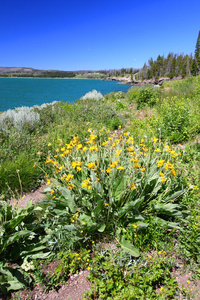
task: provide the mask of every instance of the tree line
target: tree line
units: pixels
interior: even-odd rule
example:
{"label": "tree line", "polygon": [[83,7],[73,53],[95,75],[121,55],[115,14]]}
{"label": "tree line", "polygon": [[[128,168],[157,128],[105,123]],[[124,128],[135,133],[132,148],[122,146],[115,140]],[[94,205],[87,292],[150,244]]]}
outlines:
{"label": "tree line", "polygon": [[149,58],[148,63],[145,62],[144,66],[140,70],[136,76],[136,79],[145,80],[152,79],[156,79],[162,77],[167,77],[172,78],[178,76],[182,76],[182,78],[190,76],[197,76],[200,72],[200,30],[199,32],[196,45],[194,55],[190,54],[190,55],[179,54],[169,53],[166,57],[159,55],[155,61],[153,58]]}

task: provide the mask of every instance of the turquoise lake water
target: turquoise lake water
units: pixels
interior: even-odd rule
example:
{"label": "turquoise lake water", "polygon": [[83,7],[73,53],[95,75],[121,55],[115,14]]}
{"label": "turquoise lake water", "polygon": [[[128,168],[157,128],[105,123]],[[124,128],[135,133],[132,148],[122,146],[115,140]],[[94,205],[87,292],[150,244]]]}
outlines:
{"label": "turquoise lake water", "polygon": [[54,101],[73,102],[79,99],[86,94],[86,93],[95,89],[100,92],[104,95],[113,91],[123,91],[125,92],[132,86],[128,85],[117,85],[117,82],[113,81],[104,81],[96,79],[57,79],[23,78],[0,78],[0,111],[5,111],[9,109],[12,109],[23,106],[27,106],[40,105],[44,103],[50,103]]}

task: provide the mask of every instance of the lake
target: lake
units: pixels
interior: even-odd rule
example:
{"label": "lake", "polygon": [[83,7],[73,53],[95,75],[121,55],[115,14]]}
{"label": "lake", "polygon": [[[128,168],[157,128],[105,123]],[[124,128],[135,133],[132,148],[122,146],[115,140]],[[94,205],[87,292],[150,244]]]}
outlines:
{"label": "lake", "polygon": [[5,111],[9,109],[12,109],[23,106],[27,106],[40,105],[44,103],[50,103],[54,101],[73,102],[79,99],[86,94],[86,93],[95,89],[96,90],[104,95],[111,92],[116,91],[122,91],[126,92],[132,86],[128,85],[118,85],[116,81],[104,81],[97,79],[60,79],[26,78],[0,78],[0,111]]}

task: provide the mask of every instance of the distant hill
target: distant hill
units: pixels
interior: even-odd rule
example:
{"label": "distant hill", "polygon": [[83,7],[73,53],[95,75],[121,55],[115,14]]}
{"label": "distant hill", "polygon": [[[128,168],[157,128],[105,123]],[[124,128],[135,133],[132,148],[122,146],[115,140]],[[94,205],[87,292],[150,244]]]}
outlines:
{"label": "distant hill", "polygon": [[0,77],[28,77],[49,78],[71,78],[75,77],[80,78],[103,78],[115,76],[124,76],[127,74],[132,75],[130,74],[134,74],[139,71],[138,69],[130,68],[123,68],[119,70],[114,69],[106,70],[98,70],[100,71],[92,70],[83,70],[73,71],[51,70],[41,70],[32,68],[22,67],[0,67]]}
{"label": "distant hill", "polygon": [[39,70],[31,68],[19,67],[0,67],[0,74],[13,73],[20,73],[35,74],[41,74],[45,71],[43,70]]}

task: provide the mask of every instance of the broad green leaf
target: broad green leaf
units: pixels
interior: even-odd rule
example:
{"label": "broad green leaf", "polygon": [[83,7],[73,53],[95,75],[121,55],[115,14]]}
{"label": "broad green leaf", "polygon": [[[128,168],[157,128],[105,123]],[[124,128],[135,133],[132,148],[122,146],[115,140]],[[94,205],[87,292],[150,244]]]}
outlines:
{"label": "broad green leaf", "polygon": [[122,177],[118,177],[115,181],[113,185],[113,198],[117,199],[117,201],[120,197],[121,193],[125,191],[126,187],[126,178],[124,174],[123,175]]}
{"label": "broad green leaf", "polygon": [[30,253],[35,252],[42,251],[40,250],[45,250],[46,248],[46,246],[42,245],[41,245],[35,244],[37,245],[32,245],[24,248],[22,252],[21,251],[21,256],[23,256]]}
{"label": "broad green leaf", "polygon": [[181,191],[176,192],[168,197],[168,198],[165,199],[165,203],[166,202],[174,200],[180,196],[184,194],[185,191],[183,190],[179,190]]}
{"label": "broad green leaf", "polygon": [[73,225],[64,225],[63,228],[70,231],[74,231],[75,230],[75,226]]}
{"label": "broad green leaf", "polygon": [[175,208],[179,208],[179,205],[178,204],[166,203],[168,204],[160,205],[154,205],[154,209],[161,213],[169,216],[179,217],[183,216],[182,215],[181,211],[179,211]]}
{"label": "broad green leaf", "polygon": [[34,234],[32,231],[25,230],[21,230],[23,231],[16,232],[8,237],[7,240],[4,241],[4,244],[2,248],[5,249],[8,245],[13,243],[18,240],[22,237],[29,236],[27,235]]}
{"label": "broad green leaf", "polygon": [[30,254],[29,256],[29,254],[23,257],[34,259],[39,259],[37,258],[41,259],[44,259],[49,257],[53,254],[51,252],[47,252],[45,253],[41,252],[41,253]]}
{"label": "broad green leaf", "polygon": [[102,224],[98,230],[100,232],[104,232],[105,228],[106,228],[106,224]]}
{"label": "broad green leaf", "polygon": [[26,216],[26,214],[22,214],[24,215],[19,215],[14,217],[10,220],[5,223],[4,222],[4,226],[6,226],[7,230],[12,229],[14,229]]}
{"label": "broad green leaf", "polygon": [[139,206],[142,202],[144,199],[144,197],[140,198],[139,198],[134,201],[132,201],[128,203],[125,204],[119,211],[119,218],[120,218],[128,212],[133,210]]}
{"label": "broad green leaf", "polygon": [[104,200],[99,199],[98,202],[97,206],[96,207],[93,212],[95,213],[93,214],[99,213],[104,205]]}
{"label": "broad green leaf", "polygon": [[119,242],[123,250],[131,255],[135,257],[139,257],[140,255],[139,250],[136,248],[128,241],[122,236]]}
{"label": "broad green leaf", "polygon": [[64,187],[63,187],[59,189],[61,190],[60,191],[65,199],[66,199],[67,203],[67,204],[69,207],[72,213],[75,213],[77,211],[77,207],[74,200],[74,195],[72,195],[71,191],[68,189]]}

